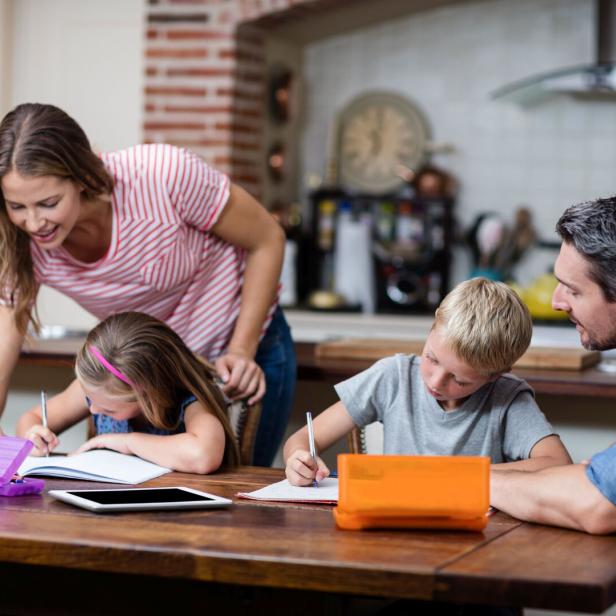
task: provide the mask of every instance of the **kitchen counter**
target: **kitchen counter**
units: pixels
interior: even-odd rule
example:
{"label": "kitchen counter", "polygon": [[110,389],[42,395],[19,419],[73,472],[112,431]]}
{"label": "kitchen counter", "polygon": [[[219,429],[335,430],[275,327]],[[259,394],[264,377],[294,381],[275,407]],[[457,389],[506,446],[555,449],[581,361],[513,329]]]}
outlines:
{"label": "kitchen counter", "polygon": [[[286,315],[293,332],[298,358],[298,375],[300,379],[335,383],[356,373],[371,365],[370,361],[360,360],[325,359],[317,357],[315,353],[316,343],[342,338],[391,338],[401,340],[425,340],[433,320],[426,316],[403,316],[332,313],[327,314],[304,311],[287,310]],[[616,376],[592,367],[581,371],[540,369],[514,369],[515,374],[527,380],[537,393],[544,394],[616,398]],[[85,332],[81,335],[44,339],[33,339],[25,345],[20,358],[21,363],[48,365],[72,365],[77,350],[83,342]],[[542,346],[579,348],[579,337],[575,328],[566,325],[558,326],[535,326],[531,346]]]}
{"label": "kitchen counter", "polygon": [[[431,316],[370,315],[341,313],[327,313],[287,310],[285,314],[293,332],[298,358],[298,374],[300,379],[336,383],[368,367],[373,362],[364,360],[318,358],[315,353],[316,345],[320,342],[342,338],[376,338],[404,340],[425,340],[433,321]],[[514,374],[528,381],[537,394],[594,396],[616,398],[616,374],[606,373],[595,366],[580,371],[541,369],[515,369]],[[542,347],[580,348],[579,335],[575,328],[566,321],[562,325],[534,325],[531,346]]]}
{"label": "kitchen counter", "polygon": [[[380,314],[332,313],[286,309],[285,314],[293,333],[293,337],[296,342],[319,342],[342,338],[373,338],[413,340],[425,340],[433,322],[433,316],[404,316]],[[566,320],[562,324],[534,325],[531,346],[576,348],[580,346],[579,335],[574,327]]]}

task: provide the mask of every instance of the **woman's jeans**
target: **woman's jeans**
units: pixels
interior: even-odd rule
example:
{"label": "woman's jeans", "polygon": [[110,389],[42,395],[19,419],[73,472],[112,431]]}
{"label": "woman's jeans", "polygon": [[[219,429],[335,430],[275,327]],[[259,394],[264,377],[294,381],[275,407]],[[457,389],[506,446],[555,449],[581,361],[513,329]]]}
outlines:
{"label": "woman's jeans", "polygon": [[291,411],[293,403],[296,380],[296,365],[295,350],[289,327],[281,309],[278,307],[258,347],[255,360],[264,372],[266,381],[266,392],[262,400],[262,409],[253,452],[253,464],[257,466],[267,466],[271,465],[284,436]]}

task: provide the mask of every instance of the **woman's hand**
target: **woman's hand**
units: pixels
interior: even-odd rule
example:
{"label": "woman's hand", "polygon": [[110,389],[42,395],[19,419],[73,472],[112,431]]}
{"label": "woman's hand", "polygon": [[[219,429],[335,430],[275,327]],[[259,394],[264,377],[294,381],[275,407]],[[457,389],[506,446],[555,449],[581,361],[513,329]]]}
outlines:
{"label": "woman's hand", "polygon": [[247,403],[251,405],[260,400],[264,395],[266,388],[265,375],[254,359],[249,356],[235,352],[229,352],[215,360],[215,367],[224,384],[223,391],[230,400],[235,400],[248,398]]}
{"label": "woman's hand", "polygon": [[46,428],[40,424],[37,424],[30,427],[24,435],[24,438],[31,441],[34,445],[34,446],[29,455],[38,456],[43,456],[54,450],[60,442],[57,435],[48,428]]}
{"label": "woman's hand", "polygon": [[288,459],[286,464],[285,473],[288,480],[292,485],[301,486],[310,486],[314,480],[319,481],[329,476],[330,471],[321,458],[317,456],[316,460],[317,466],[315,467],[314,460],[308,451],[298,449],[291,454]]}
{"label": "woman's hand", "polygon": [[132,433],[110,433],[96,436],[90,439],[83,444],[75,451],[73,455],[96,449],[107,449],[116,451],[123,454],[133,454],[128,444]]}

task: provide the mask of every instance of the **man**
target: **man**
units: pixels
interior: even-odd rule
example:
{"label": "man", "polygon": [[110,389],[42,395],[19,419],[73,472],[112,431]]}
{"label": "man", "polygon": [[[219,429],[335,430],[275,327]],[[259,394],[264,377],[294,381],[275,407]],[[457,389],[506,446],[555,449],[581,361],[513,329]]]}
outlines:
{"label": "man", "polygon": [[[557,231],[563,241],[554,270],[559,283],[553,295],[552,304],[555,309],[565,311],[578,330],[582,345],[588,349],[604,350],[616,347],[616,197],[572,206],[564,212],[557,224]],[[493,470],[491,480],[491,500],[494,507],[523,520],[568,527],[596,534],[616,533],[616,443],[602,452],[597,454],[587,463],[549,468],[535,472],[505,471]]]}

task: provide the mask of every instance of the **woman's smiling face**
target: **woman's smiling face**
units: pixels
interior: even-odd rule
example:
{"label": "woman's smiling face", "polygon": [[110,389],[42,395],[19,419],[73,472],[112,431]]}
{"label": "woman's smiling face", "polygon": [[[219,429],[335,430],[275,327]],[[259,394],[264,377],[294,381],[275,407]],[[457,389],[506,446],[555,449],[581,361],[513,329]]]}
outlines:
{"label": "woman's smiling face", "polygon": [[73,229],[79,217],[81,210],[82,189],[72,181],[54,176],[24,176],[13,170],[2,178],[1,187],[9,220],[20,229],[27,233],[40,248],[48,250],[59,247],[66,239]]}

